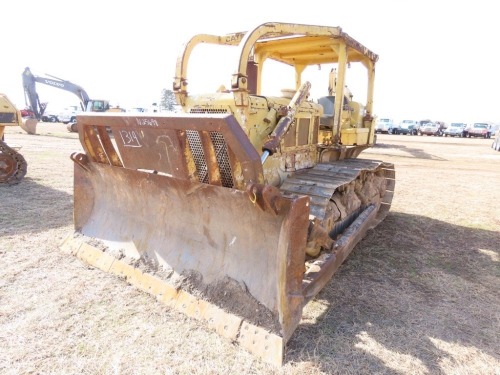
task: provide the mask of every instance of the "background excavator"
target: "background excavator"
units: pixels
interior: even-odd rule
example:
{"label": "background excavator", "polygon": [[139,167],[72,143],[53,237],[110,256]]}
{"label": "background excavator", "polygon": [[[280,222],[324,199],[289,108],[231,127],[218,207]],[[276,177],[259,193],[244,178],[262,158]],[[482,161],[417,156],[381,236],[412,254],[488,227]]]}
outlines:
{"label": "background excavator", "polygon": [[[41,120],[47,105],[47,103],[40,101],[36,88],[36,83],[41,83],[52,87],[70,92],[74,94],[79,98],[82,111],[97,112],[104,112],[110,110],[109,100],[92,100],[84,89],[80,86],[69,81],[49,75],[46,77],[33,74],[28,66],[26,67],[22,75],[23,85],[26,104],[33,114],[32,118],[25,118],[22,128],[30,134],[36,134],[36,123]],[[71,121],[67,127],[70,132],[77,132],[75,121]]]}
{"label": "background excavator", "polygon": [[[171,306],[207,323],[213,329],[271,363],[281,364],[287,342],[300,322],[303,307],[322,289],[366,232],[384,219],[390,207],[395,183],[394,166],[389,163],[358,158],[359,154],[374,143],[373,93],[377,55],[337,27],[281,23],[264,23],[249,31],[224,35],[197,34],[187,42],[177,60],[173,90],[184,114],[101,114],[85,113],[77,117],[79,137],[85,153],[74,153],[74,216],[75,232],[63,243],[63,248],[96,267],[120,276]],[[228,89],[223,86],[211,93],[194,95],[188,91],[188,65],[193,50],[199,45],[232,48],[237,55]],[[293,68],[293,75],[282,95],[269,95],[263,91],[265,75],[269,62]],[[364,72],[366,99],[356,102],[346,86],[347,68],[357,64]],[[315,101],[310,98],[312,83],[302,78],[309,67],[325,66],[326,79],[319,83],[326,93]]]}
{"label": "background excavator", "polygon": [[0,184],[15,184],[21,181],[27,172],[27,163],[23,156],[16,150],[8,146],[4,140],[5,126],[20,126],[22,123],[22,117],[20,112],[5,94],[0,93]]}

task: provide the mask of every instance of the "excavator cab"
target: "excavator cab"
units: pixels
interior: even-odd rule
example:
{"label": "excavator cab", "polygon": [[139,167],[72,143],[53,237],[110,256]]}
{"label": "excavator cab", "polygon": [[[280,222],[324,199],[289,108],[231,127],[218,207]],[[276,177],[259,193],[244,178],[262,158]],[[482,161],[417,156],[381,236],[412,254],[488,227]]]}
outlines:
{"label": "excavator cab", "polygon": [[87,104],[86,112],[106,112],[110,107],[109,102],[106,100],[89,100]]}
{"label": "excavator cab", "polygon": [[[187,42],[177,60],[173,89],[182,114],[83,113],[77,117],[79,138],[85,152],[71,155],[74,165],[74,233],[64,242],[63,249],[100,269],[118,275],[165,303],[206,324],[268,362],[281,365],[287,342],[300,322],[303,307],[322,289],[366,232],[383,220],[390,207],[394,186],[394,166],[382,161],[356,158],[363,150],[373,145],[372,101],[375,66],[378,56],[337,27],[279,23],[264,23],[247,32],[222,35],[197,34]],[[229,46],[238,52],[229,88],[205,94],[189,93],[187,69],[192,51],[201,44]],[[263,71],[267,58],[295,68],[295,79],[286,95],[266,95],[263,91]],[[334,86],[327,80],[320,85],[331,86],[325,100],[319,104],[310,98],[311,82],[301,79],[304,67],[329,63],[337,64]],[[345,73],[348,64],[360,63],[367,71],[367,99],[357,106],[346,88]],[[328,118],[328,126],[323,126],[321,118]]]}

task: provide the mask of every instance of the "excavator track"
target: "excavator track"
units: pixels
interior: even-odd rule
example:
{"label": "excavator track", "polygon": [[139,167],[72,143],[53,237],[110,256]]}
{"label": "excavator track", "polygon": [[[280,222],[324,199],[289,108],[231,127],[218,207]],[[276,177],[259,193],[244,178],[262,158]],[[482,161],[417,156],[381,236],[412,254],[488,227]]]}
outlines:
{"label": "excavator track", "polygon": [[0,140],[0,183],[12,184],[16,184],[20,182],[27,172],[27,163],[23,156],[16,151],[10,147],[4,142]]}

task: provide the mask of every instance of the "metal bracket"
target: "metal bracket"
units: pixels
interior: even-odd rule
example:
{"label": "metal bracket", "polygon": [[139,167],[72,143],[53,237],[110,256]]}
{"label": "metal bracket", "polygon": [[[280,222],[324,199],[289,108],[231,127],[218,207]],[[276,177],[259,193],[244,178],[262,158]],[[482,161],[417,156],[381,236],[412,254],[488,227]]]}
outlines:
{"label": "metal bracket", "polygon": [[88,159],[87,155],[81,153],[73,152],[70,157],[73,162],[74,162],[82,168],[87,171],[91,171],[90,170],[88,166],[89,159]]}

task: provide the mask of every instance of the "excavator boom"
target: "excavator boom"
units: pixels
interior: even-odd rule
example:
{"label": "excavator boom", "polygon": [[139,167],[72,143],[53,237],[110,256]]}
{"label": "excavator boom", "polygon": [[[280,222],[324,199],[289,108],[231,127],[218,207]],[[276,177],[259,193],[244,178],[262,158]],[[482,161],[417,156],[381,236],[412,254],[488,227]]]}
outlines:
{"label": "excavator boom", "polygon": [[[43,76],[33,74],[28,66],[26,67],[22,75],[23,85],[25,96],[25,100],[30,109],[34,114],[34,118],[27,118],[22,122],[21,127],[29,134],[36,134],[36,128],[37,122],[41,120],[47,105],[47,103],[40,101],[36,88],[36,84],[39,83],[46,85],[72,93],[78,97],[82,111],[99,112],[103,112],[109,109],[109,104],[107,100],[92,100],[89,96],[84,88],[72,82],[51,75]],[[76,132],[76,123],[70,123],[67,127],[70,132]]]}
{"label": "excavator boom", "polygon": [[39,83],[70,92],[77,96],[81,104],[82,110],[83,112],[85,110],[90,100],[90,98],[86,91],[80,86],[69,81],[58,78],[48,75],[45,77],[33,74],[28,66],[26,67],[22,75],[24,92],[25,92],[25,98],[31,110],[34,112],[36,119],[40,121],[46,107],[46,103],[40,103],[39,96],[36,90],[36,84]]}

